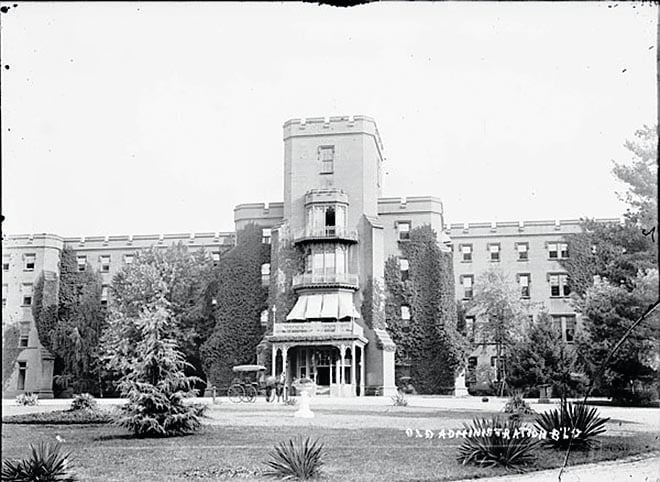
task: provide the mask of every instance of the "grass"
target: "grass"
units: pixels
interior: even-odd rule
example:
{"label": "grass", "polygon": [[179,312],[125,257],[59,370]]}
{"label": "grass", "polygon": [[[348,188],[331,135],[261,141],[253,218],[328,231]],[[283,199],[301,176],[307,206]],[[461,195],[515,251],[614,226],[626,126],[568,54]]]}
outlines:
{"label": "grass", "polygon": [[[380,416],[373,421],[388,427],[338,428],[328,426],[288,424],[295,407],[280,411],[280,423],[258,424],[260,415],[254,414],[253,425],[205,425],[194,435],[165,439],[132,439],[121,428],[112,426],[34,425],[2,425],[2,457],[18,458],[26,455],[30,443],[55,440],[56,434],[65,440],[65,448],[73,453],[77,474],[81,480],[92,481],[108,480],[144,482],[154,480],[182,481],[201,480],[273,480],[260,475],[269,453],[277,443],[300,435],[316,437],[325,445],[323,481],[431,481],[452,480],[505,474],[506,470],[464,466],[455,461],[460,440],[409,438],[404,429],[412,419],[394,410],[373,411]],[[657,433],[638,433],[633,437],[603,436],[599,447],[587,452],[576,452],[571,455],[571,465],[619,458],[658,449]],[[419,417],[410,426],[438,431],[442,428],[461,428],[454,423],[457,417],[467,422],[473,418],[475,412],[440,412],[407,408],[408,413],[416,413]],[[563,451],[539,448],[533,469],[559,467],[563,461]],[[345,426],[361,412],[323,410],[319,418],[330,417]],[[216,407],[213,411],[227,414]]]}
{"label": "grass", "polygon": [[42,412],[30,413],[7,416],[2,418],[2,424],[20,424],[43,425],[59,425],[82,424],[105,424],[111,422],[111,418],[108,413],[100,410],[79,409],[77,410],[58,410],[47,412]]}

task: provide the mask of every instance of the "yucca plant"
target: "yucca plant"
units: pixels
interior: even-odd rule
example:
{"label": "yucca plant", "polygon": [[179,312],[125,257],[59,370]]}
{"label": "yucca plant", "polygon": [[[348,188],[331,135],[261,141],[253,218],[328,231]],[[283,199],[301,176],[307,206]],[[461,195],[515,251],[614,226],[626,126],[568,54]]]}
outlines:
{"label": "yucca plant", "polygon": [[286,442],[279,443],[270,454],[270,460],[264,463],[269,467],[265,473],[270,476],[281,478],[299,480],[308,480],[318,476],[323,463],[322,459],[324,447],[318,440],[312,440],[307,436],[304,440],[301,435]]}
{"label": "yucca plant", "polygon": [[545,443],[554,447],[564,449],[570,444],[572,448],[587,449],[593,447],[596,442],[595,437],[606,431],[605,425],[610,419],[600,417],[597,408],[589,407],[583,403],[568,403],[562,403],[562,406],[540,414],[536,418],[537,429],[546,431],[548,436],[544,439]]}
{"label": "yucca plant", "polygon": [[69,482],[77,480],[73,474],[69,463],[70,453],[63,452],[60,444],[49,444],[41,442],[37,446],[31,445],[31,454],[26,458],[18,460],[7,460],[3,461],[1,473],[1,478],[4,481],[23,482],[30,482],[34,481],[45,482]]}
{"label": "yucca plant", "polygon": [[399,391],[396,395],[391,397],[391,398],[393,402],[393,406],[402,406],[404,407],[408,405],[408,401],[405,396],[404,392]]}
{"label": "yucca plant", "polygon": [[22,394],[17,395],[15,401],[16,405],[23,406],[34,406],[38,405],[38,394],[34,394],[29,392],[28,393]]}
{"label": "yucca plant", "polygon": [[471,426],[464,424],[467,435],[459,448],[458,461],[465,465],[469,463],[489,467],[500,466],[510,469],[522,471],[525,465],[533,461],[534,457],[533,450],[538,444],[538,440],[531,437],[529,431],[521,430],[520,424],[514,420],[503,420],[495,417],[491,419],[474,419]]}
{"label": "yucca plant", "polygon": [[81,410],[85,409],[90,410],[95,410],[97,407],[97,402],[91,394],[86,393],[76,395],[71,404],[70,410]]}

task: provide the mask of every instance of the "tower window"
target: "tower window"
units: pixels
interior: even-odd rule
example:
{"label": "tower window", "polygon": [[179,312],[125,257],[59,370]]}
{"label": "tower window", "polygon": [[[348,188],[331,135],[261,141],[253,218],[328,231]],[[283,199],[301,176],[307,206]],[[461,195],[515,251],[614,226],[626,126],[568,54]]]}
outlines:
{"label": "tower window", "polygon": [[334,171],[334,146],[320,146],[319,149],[319,155],[321,162],[321,174],[332,174]]}
{"label": "tower window", "polygon": [[32,305],[33,293],[33,285],[31,284],[24,284],[22,287],[22,302],[23,306],[28,306]]}
{"label": "tower window", "polygon": [[124,263],[128,265],[132,264],[134,259],[134,255],[132,254],[125,254],[124,257]]}
{"label": "tower window", "polygon": [[265,309],[261,312],[260,317],[260,322],[262,326],[267,326],[268,324],[268,311],[269,310]]}
{"label": "tower window", "polygon": [[2,268],[3,271],[9,271],[10,263],[10,256],[8,255],[3,255],[3,259]]}
{"label": "tower window", "polygon": [[529,247],[527,243],[517,243],[516,247],[518,254],[518,260],[521,261],[527,261],[528,259],[528,255]]}
{"label": "tower window", "polygon": [[463,299],[472,299],[473,295],[473,275],[465,275],[461,277],[461,281],[463,288],[464,292]]}
{"label": "tower window", "polygon": [[401,308],[401,320],[405,321],[409,321],[411,319],[410,308],[410,307],[406,305],[402,305]]}
{"label": "tower window", "polygon": [[325,211],[325,231],[327,235],[334,235],[336,228],[336,220],[335,211],[334,207],[328,207]]}
{"label": "tower window", "polygon": [[269,283],[270,279],[270,263],[265,263],[261,265],[261,277],[262,285],[266,287]]}
{"label": "tower window", "polygon": [[212,265],[217,267],[220,261],[220,252],[213,252],[211,253],[212,261]]}
{"label": "tower window", "polygon": [[461,245],[460,248],[462,255],[462,261],[465,262],[471,262],[472,260],[472,247],[471,243],[466,245]]}
{"label": "tower window", "polygon": [[489,244],[490,260],[492,262],[499,262],[500,260],[500,245],[498,244]]}
{"label": "tower window", "polygon": [[521,290],[521,297],[524,298],[529,298],[530,296],[530,275],[528,274],[519,274],[518,277],[519,282]]}
{"label": "tower window", "polygon": [[8,285],[2,285],[2,307],[4,307],[7,305],[8,291]]}
{"label": "tower window", "polygon": [[26,254],[24,257],[24,270],[27,271],[34,271],[35,267],[35,263],[36,255],[34,254]]}
{"label": "tower window", "polygon": [[409,264],[408,260],[404,258],[400,258],[399,260],[401,276],[402,280],[405,281],[409,278]]}
{"label": "tower window", "polygon": [[568,275],[564,274],[550,274],[549,277],[549,282],[551,290],[550,297],[566,297],[570,295],[570,288],[568,282]]}
{"label": "tower window", "polygon": [[109,294],[109,290],[108,286],[102,286],[101,295],[101,305],[105,306],[108,304]]}

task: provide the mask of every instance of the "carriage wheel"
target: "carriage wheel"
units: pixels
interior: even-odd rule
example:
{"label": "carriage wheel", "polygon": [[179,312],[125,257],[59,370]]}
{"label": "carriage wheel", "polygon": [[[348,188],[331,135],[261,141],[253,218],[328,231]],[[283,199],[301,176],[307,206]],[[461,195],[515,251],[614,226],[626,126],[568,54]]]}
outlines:
{"label": "carriage wheel", "polygon": [[228,396],[231,402],[236,403],[241,402],[245,395],[244,389],[241,385],[235,384],[230,386],[228,390]]}
{"label": "carriage wheel", "polygon": [[244,403],[245,402],[252,403],[256,402],[257,392],[254,386],[249,385],[245,387],[245,394],[243,398]]}

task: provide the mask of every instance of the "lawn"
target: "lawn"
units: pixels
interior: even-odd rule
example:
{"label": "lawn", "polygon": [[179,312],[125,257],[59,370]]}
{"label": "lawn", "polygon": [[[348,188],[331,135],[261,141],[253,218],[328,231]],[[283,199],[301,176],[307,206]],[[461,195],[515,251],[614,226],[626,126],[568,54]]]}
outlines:
{"label": "lawn", "polygon": [[[56,434],[65,439],[64,446],[74,454],[77,474],[81,480],[149,481],[154,480],[273,480],[253,475],[263,468],[263,463],[274,444],[300,434],[318,438],[326,445],[324,479],[330,481],[418,481],[451,480],[506,474],[504,470],[463,466],[456,461],[457,440],[427,439],[407,437],[405,427],[426,428],[435,431],[460,427],[460,421],[468,421],[474,416],[484,416],[485,412],[432,411],[412,408],[398,409],[386,408],[353,412],[348,410],[321,410],[312,421],[292,418],[293,407],[272,408],[219,406],[212,409],[210,418],[199,433],[183,437],[164,439],[135,439],[127,437],[125,431],[118,427],[91,425],[2,425],[2,458],[25,456],[29,444],[42,440],[55,440]],[[599,448],[585,453],[576,452],[571,456],[570,465],[617,458],[659,449],[656,433],[638,433],[633,437],[603,436]],[[558,467],[563,462],[563,453],[539,448],[534,469]],[[233,478],[226,472],[230,469],[235,470]]]}

